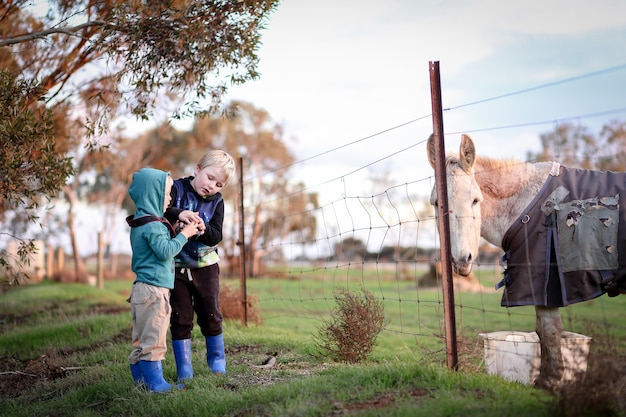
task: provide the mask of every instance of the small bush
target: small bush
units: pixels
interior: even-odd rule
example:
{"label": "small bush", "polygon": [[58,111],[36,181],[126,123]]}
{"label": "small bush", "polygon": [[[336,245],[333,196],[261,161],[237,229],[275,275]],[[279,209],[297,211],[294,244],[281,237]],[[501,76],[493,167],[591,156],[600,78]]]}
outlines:
{"label": "small bush", "polygon": [[[220,282],[220,293],[219,297],[220,307],[224,319],[242,320],[243,315],[243,306],[240,288],[234,289],[224,282]],[[260,312],[258,310],[258,302],[257,297],[250,294],[246,294],[247,302],[246,310],[248,322],[258,324],[262,323]]]}
{"label": "small bush", "polygon": [[588,365],[584,377],[569,384],[563,386],[555,390],[558,400],[553,411],[553,416],[566,417],[582,417],[593,416],[616,417],[626,415],[626,400],[624,394],[626,390],[626,357],[621,352],[621,341],[600,327],[596,326],[591,322],[587,322],[584,326],[588,329],[585,333],[593,337],[588,359]]}
{"label": "small bush", "polygon": [[316,343],[326,354],[331,360],[353,363],[357,363],[366,359],[375,347],[376,338],[385,325],[383,304],[377,301],[370,292],[363,290],[362,295],[353,293],[345,289],[341,289],[336,291],[334,296],[338,306],[331,313],[331,319],[324,322],[323,326],[318,329],[318,334],[315,338]]}

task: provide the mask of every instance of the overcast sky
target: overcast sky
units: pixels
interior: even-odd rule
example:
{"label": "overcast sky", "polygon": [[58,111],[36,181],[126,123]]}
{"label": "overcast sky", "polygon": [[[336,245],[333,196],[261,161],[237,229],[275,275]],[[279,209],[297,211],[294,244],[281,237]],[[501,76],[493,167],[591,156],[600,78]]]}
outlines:
{"label": "overcast sky", "polygon": [[[527,151],[539,151],[539,134],[549,132],[563,119],[590,127],[594,133],[612,119],[626,120],[626,0],[529,0],[522,2],[495,0],[283,0],[262,33],[263,44],[259,52],[261,79],[230,90],[229,98],[248,101],[265,110],[284,127],[289,144],[300,163],[293,167],[294,176],[320,194],[321,204],[351,196],[382,192],[367,180],[375,172],[386,172],[390,184],[410,183],[434,175],[426,159],[424,142],[432,131],[429,61],[440,62],[443,108],[447,150],[456,151],[461,133],[471,134],[481,155],[526,159]],[[432,183],[427,179],[419,192],[428,195]],[[121,236],[121,246],[127,245],[127,236]]]}
{"label": "overcast sky", "polygon": [[[402,182],[433,174],[426,161],[424,141],[432,130],[429,61],[439,61],[444,110],[444,127],[447,151],[457,150],[460,133],[469,132],[476,142],[478,153],[493,156],[526,158],[526,151],[539,151],[539,134],[553,130],[556,123],[567,118],[603,113],[595,117],[581,117],[570,121],[590,127],[595,133],[611,119],[626,120],[626,2],[619,0],[533,0],[522,2],[487,0],[440,1],[412,0],[361,1],[347,0],[285,0],[271,17],[263,36],[263,45],[259,51],[261,79],[231,90],[230,97],[251,102],[256,106],[267,110],[274,120],[284,125],[289,143],[298,159],[306,161],[298,165],[295,173],[310,185],[350,173],[355,169],[371,164],[368,170],[392,170],[397,181]],[[376,160],[399,151],[401,156],[375,164]],[[389,129],[393,131],[368,139],[364,138]],[[490,99],[522,91],[527,91],[495,100]],[[417,143],[410,151],[400,151]]]}

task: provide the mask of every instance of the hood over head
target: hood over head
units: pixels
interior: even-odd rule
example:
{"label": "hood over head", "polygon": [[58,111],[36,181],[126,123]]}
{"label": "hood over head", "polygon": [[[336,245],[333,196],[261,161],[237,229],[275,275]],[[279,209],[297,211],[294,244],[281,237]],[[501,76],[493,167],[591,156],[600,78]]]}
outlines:
{"label": "hood over head", "polygon": [[169,173],[153,168],[143,168],[133,174],[132,182],[129,188],[129,194],[136,206],[135,218],[148,215],[163,216],[164,211],[166,179],[169,175]]}

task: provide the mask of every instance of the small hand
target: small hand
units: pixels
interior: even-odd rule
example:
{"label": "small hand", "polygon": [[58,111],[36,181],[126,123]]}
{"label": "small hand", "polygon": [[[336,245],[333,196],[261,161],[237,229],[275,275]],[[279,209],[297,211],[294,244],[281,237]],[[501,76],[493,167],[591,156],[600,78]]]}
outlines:
{"label": "small hand", "polygon": [[199,223],[195,222],[191,222],[193,223],[189,223],[185,224],[180,232],[185,235],[188,239],[194,236],[198,233],[199,228],[199,224],[204,224],[201,222]]}
{"label": "small hand", "polygon": [[184,210],[179,214],[178,219],[181,221],[185,223],[203,222],[202,218],[200,217],[198,212],[194,212],[190,210]]}

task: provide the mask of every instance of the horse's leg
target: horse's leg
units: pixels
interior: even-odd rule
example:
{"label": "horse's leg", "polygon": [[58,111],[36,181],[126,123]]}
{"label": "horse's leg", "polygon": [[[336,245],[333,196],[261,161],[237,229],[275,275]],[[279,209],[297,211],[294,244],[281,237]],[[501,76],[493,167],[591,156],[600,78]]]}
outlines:
{"label": "horse's leg", "polygon": [[541,353],[541,359],[540,372],[535,382],[535,386],[549,390],[557,387],[561,380],[563,373],[563,362],[561,350],[561,341],[563,329],[560,313],[558,308],[549,308],[541,306],[535,306],[536,314],[536,331],[540,339]]}

